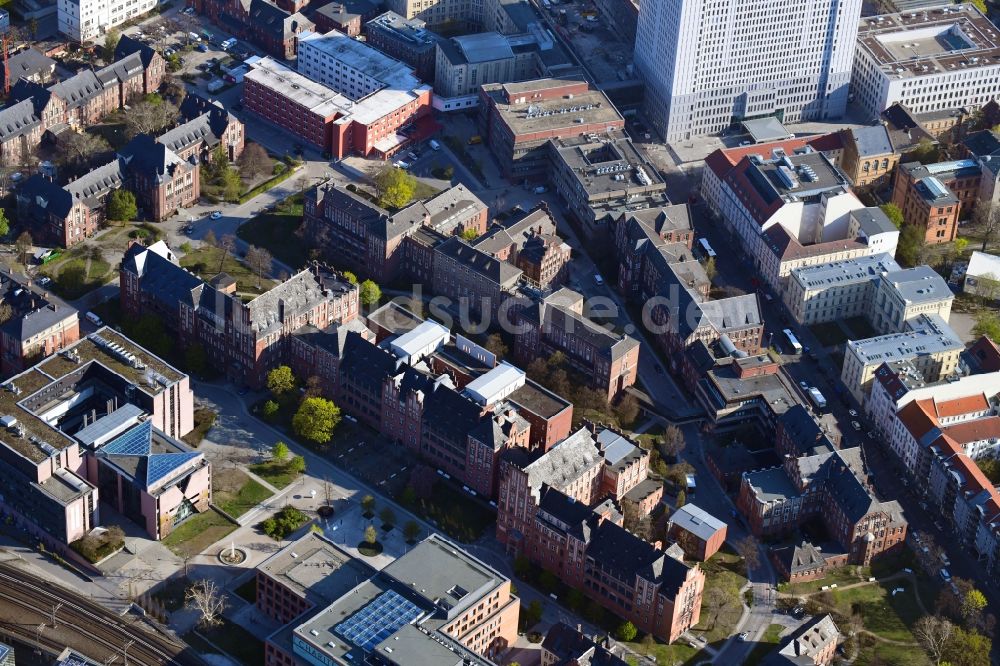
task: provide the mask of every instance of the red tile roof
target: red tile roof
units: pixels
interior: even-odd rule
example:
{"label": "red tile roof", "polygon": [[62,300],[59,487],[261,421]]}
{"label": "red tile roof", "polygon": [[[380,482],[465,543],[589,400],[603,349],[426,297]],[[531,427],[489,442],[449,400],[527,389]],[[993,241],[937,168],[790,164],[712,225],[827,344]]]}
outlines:
{"label": "red tile roof", "polygon": [[989,403],[984,394],[978,394],[941,402],[933,401],[937,418],[945,418],[989,410]]}
{"label": "red tile roof", "polygon": [[944,434],[952,438],[957,442],[964,445],[974,442],[996,438],[1000,438],[1000,417],[995,416],[968,421],[945,427],[942,430]]}

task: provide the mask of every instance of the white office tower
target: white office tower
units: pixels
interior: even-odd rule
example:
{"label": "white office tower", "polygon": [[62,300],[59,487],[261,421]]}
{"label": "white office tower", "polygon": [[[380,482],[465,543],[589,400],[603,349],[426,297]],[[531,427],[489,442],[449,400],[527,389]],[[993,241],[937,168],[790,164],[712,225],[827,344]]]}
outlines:
{"label": "white office tower", "polygon": [[783,122],[837,118],[845,113],[862,0],[657,0],[640,4],[634,61],[646,85],[646,112],[652,125],[671,143],[723,130],[734,121],[773,115]]}

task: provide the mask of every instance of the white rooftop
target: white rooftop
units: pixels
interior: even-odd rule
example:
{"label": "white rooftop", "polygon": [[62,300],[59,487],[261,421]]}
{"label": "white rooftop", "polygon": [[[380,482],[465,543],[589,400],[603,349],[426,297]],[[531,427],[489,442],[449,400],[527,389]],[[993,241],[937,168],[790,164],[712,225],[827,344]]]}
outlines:
{"label": "white rooftop", "polygon": [[450,335],[449,329],[431,320],[426,320],[411,330],[395,339],[390,344],[391,351],[398,357],[407,360],[414,357],[424,356],[431,353],[447,342]]}
{"label": "white rooftop", "polygon": [[971,257],[966,271],[966,275],[977,277],[991,276],[996,279],[1000,280],[1000,256],[990,254],[978,251],[974,251]]}
{"label": "white rooftop", "polygon": [[670,516],[669,523],[677,525],[704,540],[708,539],[718,531],[727,527],[726,523],[693,504],[685,504]]}
{"label": "white rooftop", "polygon": [[526,384],[526,376],[523,371],[505,362],[501,362],[498,366],[469,383],[465,388],[465,393],[479,404],[490,405],[506,397]]}

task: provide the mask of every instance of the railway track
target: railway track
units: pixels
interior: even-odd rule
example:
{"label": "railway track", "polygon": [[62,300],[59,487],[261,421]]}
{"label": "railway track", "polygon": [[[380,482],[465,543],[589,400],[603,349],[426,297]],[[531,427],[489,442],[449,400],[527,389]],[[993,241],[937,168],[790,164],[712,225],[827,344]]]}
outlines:
{"label": "railway track", "polygon": [[[92,658],[107,662],[114,656],[114,663],[126,663],[138,666],[200,666],[202,662],[193,653],[163,636],[155,635],[127,622],[85,597],[33,575],[5,564],[0,564],[0,605],[14,606],[27,612],[15,622],[9,621],[2,623],[5,632],[21,638],[26,642],[58,651],[68,645]],[[57,606],[56,628],[49,626],[53,608]],[[74,640],[58,640],[58,634],[70,634]],[[40,632],[36,629],[39,624],[47,626]]]}

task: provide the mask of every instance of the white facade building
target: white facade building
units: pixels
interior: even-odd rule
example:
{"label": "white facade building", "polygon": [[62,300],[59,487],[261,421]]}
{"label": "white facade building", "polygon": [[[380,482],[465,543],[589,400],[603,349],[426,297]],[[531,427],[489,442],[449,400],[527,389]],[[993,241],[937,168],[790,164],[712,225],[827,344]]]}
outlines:
{"label": "white facade building", "polygon": [[916,11],[863,18],[860,25],[851,90],[859,105],[874,118],[891,105],[900,102],[916,114],[968,107],[978,107],[1000,95],[1000,34],[987,18],[971,5],[963,4]]}
{"label": "white facade building", "polygon": [[647,117],[669,143],[720,131],[736,120],[775,115],[783,122],[835,118],[845,113],[862,0],[786,0],[778,3],[759,0],[660,0],[643,3],[639,14],[635,50],[635,64],[646,85]]}
{"label": "white facade building", "polygon": [[148,12],[157,6],[157,0],[58,0],[57,15],[59,32],[73,41],[82,43],[93,42],[103,37],[109,29]]}

